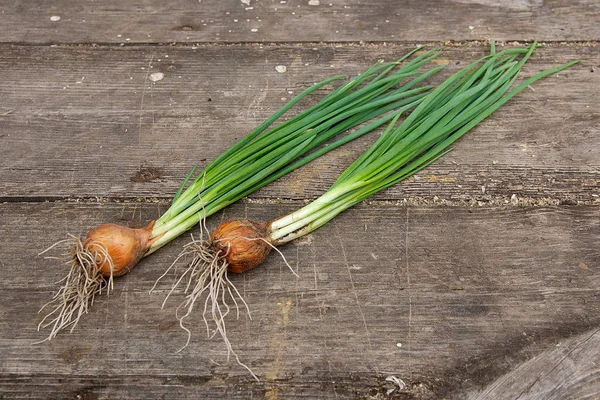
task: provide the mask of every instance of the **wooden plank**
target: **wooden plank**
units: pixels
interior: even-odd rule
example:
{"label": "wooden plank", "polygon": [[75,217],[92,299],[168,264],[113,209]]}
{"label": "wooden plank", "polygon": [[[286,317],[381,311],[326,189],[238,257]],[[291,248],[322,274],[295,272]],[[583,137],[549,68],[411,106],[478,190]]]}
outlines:
{"label": "wooden plank", "polygon": [[[59,48],[16,46],[3,46],[0,71],[5,82],[0,89],[3,101],[0,115],[0,198],[7,201],[82,197],[170,197],[193,164],[205,165],[282,105],[286,99],[316,81],[340,73],[356,74],[380,58],[391,60],[411,49],[411,45],[369,46],[345,46],[323,45],[309,48],[298,46],[105,47]],[[542,49],[525,68],[524,76],[576,58],[582,59],[582,64],[540,82],[511,101],[459,143],[457,149],[411,181],[389,190],[375,198],[394,200],[417,198],[445,201],[483,201],[501,205],[515,195],[526,203],[597,202],[600,189],[600,101],[594,90],[600,86],[600,74],[592,69],[600,63],[600,47],[561,46]],[[323,192],[341,171],[373,141],[373,135],[336,151],[255,194],[261,198],[312,198]],[[486,46],[444,47],[441,62],[449,65],[434,83],[487,51]],[[153,82],[148,76],[156,71],[164,74],[164,79]],[[287,73],[277,73],[276,65],[287,65]]]}
{"label": "wooden plank", "polygon": [[168,42],[275,42],[418,41],[475,40],[493,38],[500,40],[527,40],[534,38],[544,41],[579,40],[599,40],[600,30],[597,22],[600,6],[595,0],[511,0],[499,2],[488,0],[449,0],[443,1],[373,0],[369,1],[353,0],[321,0],[319,6],[306,0],[298,1],[259,0],[250,2],[209,0],[197,1],[174,0],[167,3],[155,0],[136,3],[108,0],[86,3],[58,1],[31,0],[4,4],[0,16],[0,42],[37,43],[145,43]]}
{"label": "wooden plank", "polygon": [[597,350],[600,346],[600,333],[598,328],[570,339],[563,343],[558,343],[555,348],[546,351],[502,377],[483,392],[478,395],[477,399],[510,399],[519,398],[524,400],[537,399],[541,400],[595,398],[600,392],[600,371],[598,367],[600,360],[600,355]]}
{"label": "wooden plank", "polygon": [[[394,386],[384,379],[392,375],[406,382],[407,389],[393,393],[393,398],[431,399],[456,398],[481,393],[506,374],[539,355],[552,354],[558,343],[572,350],[572,358],[584,343],[578,338],[568,338],[600,328],[600,299],[597,288],[600,283],[600,209],[592,206],[548,208],[504,207],[400,207],[381,204],[361,205],[345,213],[305,239],[282,247],[282,251],[303,279],[294,278],[279,258],[272,255],[262,267],[232,278],[250,305],[254,318],[228,319],[228,334],[240,356],[262,379],[258,384],[235,362],[225,363],[225,351],[219,340],[205,340],[199,315],[193,320],[194,336],[189,348],[174,354],[185,338],[172,313],[180,297],[175,297],[161,313],[159,306],[174,276],[159,284],[157,295],[149,296],[147,290],[173,259],[185,239],[179,240],[142,262],[132,273],[116,282],[116,290],[109,298],[100,298],[74,332],[42,345],[30,345],[43,336],[35,330],[38,307],[50,297],[56,281],[66,272],[35,254],[69,232],[79,235],[98,222],[143,223],[157,216],[164,204],[134,203],[54,203],[12,203],[0,205],[2,312],[0,316],[0,390],[5,398],[156,398],[162,396],[185,398],[367,398],[386,398],[385,393]],[[296,209],[300,202],[284,204],[239,204],[208,220],[212,227],[222,218],[241,216],[262,220]],[[589,382],[591,390],[598,390],[598,366],[570,364],[578,385]],[[553,382],[531,386],[530,396]]]}

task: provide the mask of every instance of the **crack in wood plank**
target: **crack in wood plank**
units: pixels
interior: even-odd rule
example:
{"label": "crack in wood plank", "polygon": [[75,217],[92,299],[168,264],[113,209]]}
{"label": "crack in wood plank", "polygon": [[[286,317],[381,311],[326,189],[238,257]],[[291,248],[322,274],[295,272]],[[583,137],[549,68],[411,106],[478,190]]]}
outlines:
{"label": "crack in wood plank", "polygon": [[142,90],[140,105],[139,113],[138,134],[137,141],[138,147],[141,143],[142,129],[143,114],[144,108],[144,98],[146,90],[148,78],[149,78],[152,66],[152,63],[154,58],[154,54],[152,54],[146,68],[147,69],[143,83]]}
{"label": "crack in wood plank", "polygon": [[405,220],[405,265],[407,285],[408,301],[408,348],[407,353],[408,355],[407,360],[408,376],[412,379],[412,334],[412,292],[410,276],[409,259],[409,211],[409,207],[406,207]]}
{"label": "crack in wood plank", "polygon": [[342,239],[339,234],[338,230],[336,225],[335,229],[335,233],[338,240],[341,251],[348,275],[350,282],[353,295],[357,305],[360,316],[361,317],[366,335],[368,346],[370,350],[374,350],[372,345],[369,328],[361,304],[352,275],[352,274],[345,247]]}

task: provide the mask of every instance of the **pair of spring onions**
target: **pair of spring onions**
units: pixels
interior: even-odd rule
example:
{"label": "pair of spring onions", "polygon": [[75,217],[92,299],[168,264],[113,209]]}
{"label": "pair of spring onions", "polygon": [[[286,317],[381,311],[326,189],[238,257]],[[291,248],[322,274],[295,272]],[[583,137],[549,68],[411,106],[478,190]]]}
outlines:
{"label": "pair of spring onions", "polygon": [[[131,229],[111,224],[102,225],[92,230],[83,242],[76,241],[70,262],[71,270],[63,286],[49,305],[51,310],[38,327],[51,327],[50,339],[67,326],[74,327],[81,316],[87,312],[96,293],[111,289],[113,277],[127,272],[141,260],[219,210],[314,159],[385,124],[386,128],[371,147],[344,171],[326,193],[297,211],[267,223],[239,220],[225,221],[207,238],[185,248],[181,255],[193,255],[189,267],[177,281],[176,286],[187,276],[187,297],[180,307],[187,311],[180,317],[180,323],[190,315],[196,301],[205,295],[204,314],[208,313],[228,347],[228,354],[233,351],[226,337],[224,318],[230,312],[229,298],[237,308],[239,294],[227,276],[228,272],[242,272],[260,264],[273,248],[303,236],[322,226],[343,211],[376,193],[413,175],[447,153],[453,143],[518,93],[536,81],[574,65],[577,60],[539,73],[513,88],[517,75],[536,49],[536,42],[525,48],[496,51],[492,42],[491,54],[476,61],[453,75],[434,90],[429,86],[416,86],[441,70],[443,65],[423,72],[419,69],[441,54],[436,48],[417,55],[417,48],[393,63],[379,63],[335,90],[313,106],[273,128],[268,128],[301,99],[341,77],[337,76],[318,83],[301,93],[257,128],[211,163],[183,190],[196,171],[195,167],[182,184],[168,210],[156,221],[141,229]],[[410,115],[400,124],[399,117],[410,109]],[[351,133],[344,133],[359,125],[363,126]]]}

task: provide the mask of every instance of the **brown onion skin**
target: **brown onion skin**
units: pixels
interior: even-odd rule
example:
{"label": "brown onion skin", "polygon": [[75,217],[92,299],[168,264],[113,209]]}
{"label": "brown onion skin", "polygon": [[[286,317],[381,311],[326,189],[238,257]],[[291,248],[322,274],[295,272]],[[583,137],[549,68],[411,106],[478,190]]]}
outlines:
{"label": "brown onion skin", "polygon": [[267,242],[269,231],[268,225],[253,221],[241,219],[233,219],[222,222],[211,234],[210,239],[217,253],[223,256],[229,265],[228,272],[235,273],[241,273],[256,267],[267,257],[272,248]]}
{"label": "brown onion skin", "polygon": [[[88,232],[84,245],[88,250],[97,254],[102,254],[101,247],[107,251],[111,258],[113,265],[112,276],[119,276],[123,275],[130,271],[141,259],[150,247],[150,237],[154,223],[154,220],[150,224],[143,228],[136,229],[114,224],[102,224]],[[98,257],[98,267],[101,271],[103,275],[107,277],[111,275],[111,271],[110,264],[107,259]]]}

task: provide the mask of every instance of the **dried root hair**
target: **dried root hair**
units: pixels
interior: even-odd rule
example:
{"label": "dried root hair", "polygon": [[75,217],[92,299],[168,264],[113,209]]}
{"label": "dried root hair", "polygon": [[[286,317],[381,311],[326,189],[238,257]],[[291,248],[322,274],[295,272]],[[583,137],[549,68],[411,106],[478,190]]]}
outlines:
{"label": "dried root hair", "polygon": [[[233,347],[228,337],[225,322],[225,318],[235,309],[236,319],[240,318],[240,308],[244,309],[249,319],[252,319],[249,307],[238,290],[228,277],[228,271],[229,265],[225,259],[229,251],[229,245],[225,254],[216,250],[212,242],[203,238],[209,231],[206,225],[206,218],[202,217],[199,224],[200,232],[198,240],[191,233],[191,241],[185,245],[180,253],[166,271],[158,278],[150,291],[152,293],[160,281],[169,274],[172,269],[177,266],[182,259],[191,259],[184,271],[176,279],[161,305],[162,310],[172,294],[185,283],[183,291],[186,297],[176,309],[175,314],[180,326],[187,334],[186,342],[177,352],[182,351],[190,344],[192,332],[184,323],[186,319],[190,317],[198,301],[204,297],[202,317],[206,330],[207,337],[211,339],[219,333],[227,349],[227,363],[233,355],[237,363],[248,371],[256,380],[260,381],[248,365],[242,362]],[[294,275],[298,276],[280,251],[265,239],[259,238],[244,238],[248,240],[263,240],[280,254]],[[223,238],[219,241],[226,241],[233,238]]]}
{"label": "dried root hair", "polygon": [[167,301],[174,291],[185,283],[184,292],[186,296],[176,309],[176,316],[182,329],[187,333],[187,341],[177,352],[181,351],[189,345],[191,338],[191,331],[185,326],[184,322],[192,313],[198,301],[204,296],[202,316],[208,338],[212,338],[219,333],[227,349],[227,362],[232,354],[237,363],[249,371],[252,376],[258,381],[257,377],[251,369],[241,361],[228,338],[225,319],[235,308],[236,318],[240,318],[240,307],[244,308],[249,318],[252,319],[248,306],[238,290],[228,277],[228,264],[222,255],[216,253],[208,240],[196,239],[192,236],[192,241],[186,244],[181,252],[164,274],[160,276],[151,290],[152,292],[160,280],[164,278],[181,259],[191,257],[190,261],[186,268],[173,284],[162,304],[163,310]]}
{"label": "dried root hair", "polygon": [[[70,235],[69,239],[61,240],[37,255],[45,254],[56,246],[67,245],[66,251],[59,257],[46,256],[45,259],[56,259],[61,260],[68,259],[64,262],[71,267],[68,274],[57,283],[62,285],[50,302],[42,306],[38,313],[50,309],[38,325],[37,330],[39,331],[50,327],[50,333],[46,339],[33,343],[36,344],[51,340],[61,331],[69,327],[72,333],[82,315],[86,314],[93,304],[95,297],[105,291],[107,295],[113,288],[113,276],[112,272],[114,268],[108,251],[101,245],[92,241],[85,244],[77,237]],[[97,266],[102,264],[108,262],[111,272],[110,277],[105,277]]]}
{"label": "dried root hair", "polygon": [[244,368],[258,381],[259,380],[250,367],[241,361],[228,338],[225,319],[232,311],[232,307],[235,308],[236,318],[240,318],[240,304],[247,314],[249,319],[252,319],[249,307],[234,284],[230,281],[227,273],[229,265],[225,259],[225,255],[219,254],[208,240],[203,239],[204,234],[208,232],[205,217],[200,220],[200,234],[198,240],[191,234],[191,241],[185,245],[183,249],[166,271],[159,277],[150,291],[154,290],[159,282],[178,264],[181,259],[191,259],[184,271],[176,280],[162,303],[163,310],[170,296],[185,282],[184,292],[186,296],[177,308],[175,313],[181,327],[187,334],[186,342],[177,352],[181,351],[189,345],[192,333],[184,324],[186,318],[190,317],[198,300],[204,297],[202,317],[206,330],[207,337],[211,339],[219,333],[227,349],[227,363],[233,355],[237,363]]}

